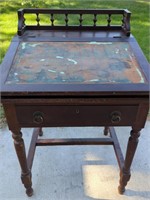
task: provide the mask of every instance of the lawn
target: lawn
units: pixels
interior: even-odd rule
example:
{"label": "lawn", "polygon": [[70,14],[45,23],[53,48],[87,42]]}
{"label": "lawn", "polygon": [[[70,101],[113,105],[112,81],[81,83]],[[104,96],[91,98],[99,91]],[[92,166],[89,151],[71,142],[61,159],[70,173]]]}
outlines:
{"label": "lawn", "polygon": [[[17,29],[17,10],[20,8],[34,7],[49,8],[80,8],[85,9],[94,8],[99,9],[97,8],[106,9],[127,9],[131,11],[132,12],[131,25],[131,31],[133,35],[134,35],[143,51],[148,61],[150,61],[150,51],[149,46],[150,48],[150,42],[149,38],[150,32],[149,33],[150,27],[150,18],[149,13],[150,5],[149,0],[120,0],[122,1],[113,0],[109,1],[105,0],[105,1],[98,0],[92,1],[94,0],[73,0],[75,1],[69,0],[44,0],[46,1],[40,0],[2,0],[4,1],[0,1],[0,63],[1,63],[8,48],[12,38],[15,33],[16,33]],[[0,109],[0,118],[3,118],[3,112],[1,108]]]}
{"label": "lawn", "polygon": [[89,0],[78,0],[74,1],[68,0],[44,0],[46,1],[38,0],[22,0],[24,1],[16,0],[4,0],[0,2],[1,15],[0,13],[0,43],[1,41],[0,50],[1,54],[0,58],[0,62],[2,62],[2,60],[7,50],[11,40],[14,34],[16,33],[17,29],[17,13],[16,13],[19,8],[31,7],[54,8],[82,8],[86,9],[91,8],[108,8],[112,9],[119,8],[126,8],[132,12],[131,25],[131,30],[133,34],[137,40],[143,51],[148,61],[150,61],[149,48],[150,44],[149,41],[149,37],[150,33],[149,32],[150,24],[149,11],[150,5],[149,0],[141,1],[143,0],[134,0],[128,1],[130,0],[114,1],[105,1],[97,0],[93,1]]}

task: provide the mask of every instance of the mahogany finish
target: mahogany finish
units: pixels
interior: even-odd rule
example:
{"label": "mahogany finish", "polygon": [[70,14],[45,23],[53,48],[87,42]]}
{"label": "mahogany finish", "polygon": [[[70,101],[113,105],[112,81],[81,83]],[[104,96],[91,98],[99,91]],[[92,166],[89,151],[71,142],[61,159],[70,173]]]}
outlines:
{"label": "mahogany finish", "polygon": [[[20,9],[18,12],[18,35],[14,36],[9,49],[2,63],[0,79],[1,81],[1,97],[5,112],[9,128],[12,134],[16,151],[22,172],[21,175],[22,182],[25,186],[27,195],[31,197],[33,193],[31,176],[31,172],[36,146],[63,145],[113,145],[120,169],[120,180],[118,190],[122,195],[131,175],[130,169],[137,146],[141,129],[144,128],[149,108],[149,65],[136,41],[134,37],[130,32],[130,17],[131,13],[127,10],[94,10],[30,9]],[[79,44],[85,42],[90,45],[99,45],[100,50],[110,61],[99,59],[97,67],[93,60],[93,70],[86,69],[81,66],[82,71],[73,76],[69,79],[63,79],[65,72],[56,68],[54,63],[46,63],[45,58],[40,58],[40,64],[44,63],[44,68],[37,72],[37,67],[35,59],[30,63],[19,60],[17,56],[31,56],[29,60],[32,60],[32,54],[26,45],[31,45],[32,48],[38,49],[37,45],[41,46],[45,42],[51,42],[59,44],[64,44],[74,42]],[[43,135],[42,127],[61,127],[59,126],[70,127],[100,126],[104,127],[104,134],[110,138],[99,138],[49,139],[39,139],[38,137]],[[120,145],[113,127],[119,126],[131,126],[131,135],[127,147],[125,159],[122,154]],[[36,127],[33,132],[28,155],[26,159],[25,147],[21,131],[21,127]],[[68,74],[71,67],[79,67],[78,62],[73,59],[67,57],[63,54],[58,56],[53,60],[58,62],[58,59],[64,59],[68,66]],[[114,72],[120,73],[120,79],[116,80],[112,73],[111,80],[108,80],[106,69],[103,69],[103,63]],[[35,25],[27,24],[26,15],[35,14]],[[123,50],[115,48],[108,53],[106,45],[118,44],[118,41],[120,46]],[[120,25],[113,25],[113,16],[119,17]],[[43,25],[41,15],[46,15],[49,24]],[[107,16],[106,20],[102,26],[99,20],[102,15]],[[101,72],[102,75],[96,76],[99,78],[93,78],[93,71],[96,75]],[[56,24],[63,15],[65,21],[60,20],[60,24]],[[52,49],[49,44],[49,50],[54,52],[59,49]],[[88,25],[85,19],[88,15]],[[81,49],[83,54],[87,49]],[[37,79],[31,78],[36,74]],[[62,82],[68,80],[68,84]],[[53,68],[45,68],[46,64],[49,67]],[[97,56],[96,51],[93,55]],[[50,73],[48,78],[46,74]],[[85,64],[84,60],[80,61]],[[57,83],[54,82],[57,78]],[[130,52],[128,47],[130,45]],[[88,78],[88,85],[86,82]]]}

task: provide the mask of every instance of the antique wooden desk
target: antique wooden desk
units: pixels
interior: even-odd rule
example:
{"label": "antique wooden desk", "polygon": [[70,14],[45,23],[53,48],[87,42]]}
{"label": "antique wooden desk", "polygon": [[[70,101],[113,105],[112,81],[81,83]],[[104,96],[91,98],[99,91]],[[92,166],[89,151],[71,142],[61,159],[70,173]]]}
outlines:
{"label": "antique wooden desk", "polygon": [[[144,126],[148,112],[149,102],[148,98],[149,94],[149,66],[135,39],[130,33],[130,12],[127,10],[61,10],[39,9],[22,9],[18,11],[18,33],[13,39],[1,67],[1,97],[5,112],[9,128],[11,130],[18,159],[22,170],[21,175],[22,182],[25,186],[27,195],[32,196],[33,192],[31,178],[31,170],[36,146],[53,145],[113,145],[120,169],[120,174],[119,193],[121,194],[125,191],[125,187],[130,178],[130,168],[138,142],[140,131]],[[42,127],[62,127],[91,126],[104,126],[104,134],[111,136],[106,138],[72,139],[38,139],[38,135],[42,135]],[[125,160],[123,156],[113,126],[131,126],[131,131],[126,153]],[[32,138],[27,159],[26,156],[24,142],[22,136],[21,127],[35,127]],[[28,23],[28,17],[30,14],[35,22]]]}

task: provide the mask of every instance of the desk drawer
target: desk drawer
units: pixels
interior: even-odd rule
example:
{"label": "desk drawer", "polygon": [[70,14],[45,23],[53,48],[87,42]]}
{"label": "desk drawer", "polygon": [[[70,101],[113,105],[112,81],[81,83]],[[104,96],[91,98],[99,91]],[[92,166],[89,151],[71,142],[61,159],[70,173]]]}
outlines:
{"label": "desk drawer", "polygon": [[60,126],[105,126],[103,125],[115,126],[132,125],[135,121],[138,108],[138,106],[50,106],[38,105],[34,106],[30,105],[28,106],[24,105],[20,106],[21,105],[17,106],[16,107],[16,112],[19,123],[24,127],[36,127],[41,126],[45,127]]}

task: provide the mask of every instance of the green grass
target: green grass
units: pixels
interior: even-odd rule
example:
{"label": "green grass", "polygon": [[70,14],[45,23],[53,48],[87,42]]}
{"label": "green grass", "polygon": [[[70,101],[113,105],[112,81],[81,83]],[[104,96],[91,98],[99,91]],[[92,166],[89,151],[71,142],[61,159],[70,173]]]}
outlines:
{"label": "green grass", "polygon": [[[150,62],[150,37],[149,39],[150,31],[150,18],[149,14],[150,6],[149,0],[120,0],[122,1],[113,0],[109,1],[105,0],[105,1],[98,0],[92,1],[94,0],[73,0],[75,1],[69,0],[28,0],[0,0],[0,63],[1,63],[8,48],[12,38],[17,31],[17,10],[20,8],[27,8],[31,7],[36,8],[36,7],[45,8],[76,8],[85,9],[94,8],[99,9],[97,8],[106,9],[125,9],[125,8],[131,11],[132,12],[131,23],[131,31],[133,35],[134,35],[143,51],[148,61]],[[4,116],[2,111],[0,108],[1,117]]]}
{"label": "green grass", "polygon": [[149,52],[150,52],[149,45],[150,47],[149,39],[150,31],[149,33],[150,23],[149,13],[150,5],[149,0],[142,1],[138,0],[134,0],[128,1],[130,0],[114,1],[105,1],[97,0],[93,1],[89,0],[78,0],[74,1],[68,0],[44,0],[46,1],[38,0],[22,0],[24,1],[16,0],[6,0],[0,2],[0,7],[1,11],[0,18],[0,50],[1,54],[0,58],[0,62],[2,62],[4,56],[7,50],[13,36],[16,33],[17,29],[17,13],[16,13],[19,8],[33,7],[52,8],[82,8],[86,9],[91,8],[107,8],[111,9],[120,8],[125,8],[129,9],[132,13],[131,24],[131,30],[133,35],[134,35],[143,51],[148,61],[150,61],[150,57]]}

